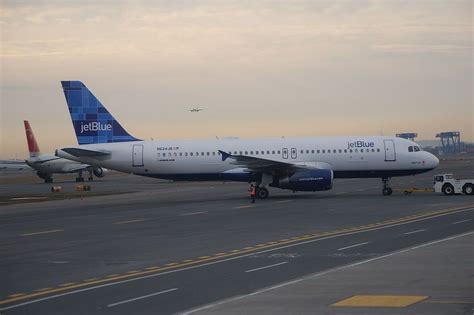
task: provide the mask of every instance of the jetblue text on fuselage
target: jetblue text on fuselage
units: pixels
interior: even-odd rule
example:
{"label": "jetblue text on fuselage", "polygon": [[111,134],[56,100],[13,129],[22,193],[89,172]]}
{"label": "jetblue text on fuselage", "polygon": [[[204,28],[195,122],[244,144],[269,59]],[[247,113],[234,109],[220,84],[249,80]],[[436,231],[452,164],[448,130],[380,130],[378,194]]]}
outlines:
{"label": "jetblue text on fuselage", "polygon": [[80,133],[82,133],[90,131],[108,131],[112,130],[112,125],[108,123],[106,124],[102,124],[99,122],[93,122],[85,123],[81,122],[81,129]]}
{"label": "jetblue text on fuselage", "polygon": [[348,144],[347,149],[356,148],[371,148],[375,147],[375,143],[373,142],[357,141],[353,141],[355,142],[348,142]]}

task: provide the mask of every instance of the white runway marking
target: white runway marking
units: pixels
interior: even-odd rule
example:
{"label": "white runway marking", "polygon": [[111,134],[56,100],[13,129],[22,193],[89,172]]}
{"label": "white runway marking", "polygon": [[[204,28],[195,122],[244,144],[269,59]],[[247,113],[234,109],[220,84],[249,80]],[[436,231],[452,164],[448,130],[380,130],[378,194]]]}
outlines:
{"label": "white runway marking", "polygon": [[280,201],[276,201],[275,203],[286,203],[294,201],[292,200],[284,200]]}
{"label": "white runway marking", "polygon": [[275,264],[262,267],[258,268],[245,271],[247,273],[253,272],[265,269],[274,267],[288,263],[286,260],[285,262],[283,262]]}
{"label": "white runway marking", "polygon": [[139,300],[154,296],[170,292],[178,290],[178,288],[174,288],[167,290],[158,292],[135,298],[122,301],[107,305],[107,307],[112,307],[123,304]]}
{"label": "white runway marking", "polygon": [[419,229],[421,230],[417,230],[404,233],[404,235],[408,235],[417,233],[422,232],[427,230],[425,229]]}
{"label": "white runway marking", "polygon": [[20,236],[29,236],[45,234],[61,232],[65,231],[61,229],[56,229],[58,230],[52,230],[37,232],[28,233],[20,234]]}
{"label": "white runway marking", "polygon": [[202,214],[209,213],[206,211],[202,211],[200,212],[196,212],[188,213],[180,214],[180,216],[188,216]]}
{"label": "white runway marking", "polygon": [[458,221],[451,223],[453,225],[462,223],[467,222],[473,220],[471,219],[468,219],[464,220]]}
{"label": "white runway marking", "polygon": [[339,251],[352,248],[368,244],[370,242],[365,242],[361,243],[345,247],[337,249],[339,250],[337,251]]}
{"label": "white runway marking", "polygon": [[146,221],[146,219],[137,219],[135,220],[123,221],[117,222],[112,223],[118,225],[122,224],[135,223]]}

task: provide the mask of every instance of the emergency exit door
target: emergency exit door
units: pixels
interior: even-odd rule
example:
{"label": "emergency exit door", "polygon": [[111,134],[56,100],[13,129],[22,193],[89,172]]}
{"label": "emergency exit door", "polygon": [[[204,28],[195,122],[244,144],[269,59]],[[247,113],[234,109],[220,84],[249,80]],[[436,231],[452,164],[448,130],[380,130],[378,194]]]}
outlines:
{"label": "emergency exit door", "polygon": [[396,161],[396,154],[394,140],[384,140],[385,156],[385,161]]}
{"label": "emergency exit door", "polygon": [[137,167],[143,166],[143,145],[133,145],[132,165],[132,166]]}

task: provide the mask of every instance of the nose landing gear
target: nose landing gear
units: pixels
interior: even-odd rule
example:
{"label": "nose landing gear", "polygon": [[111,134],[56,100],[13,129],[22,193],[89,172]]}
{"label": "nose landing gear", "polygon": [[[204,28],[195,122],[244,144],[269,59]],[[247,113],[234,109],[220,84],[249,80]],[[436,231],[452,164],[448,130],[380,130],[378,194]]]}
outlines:
{"label": "nose landing gear", "polygon": [[383,185],[382,194],[385,196],[391,195],[393,191],[391,187],[389,187],[390,178],[382,178]]}

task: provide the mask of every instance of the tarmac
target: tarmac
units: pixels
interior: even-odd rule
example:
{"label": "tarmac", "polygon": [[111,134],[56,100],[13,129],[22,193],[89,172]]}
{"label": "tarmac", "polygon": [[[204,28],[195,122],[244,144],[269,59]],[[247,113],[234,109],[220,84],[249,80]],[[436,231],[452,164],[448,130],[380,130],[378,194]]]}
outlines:
{"label": "tarmac", "polygon": [[[272,188],[270,198],[251,205],[246,192],[247,185],[240,183],[203,182],[177,183],[110,172],[103,178],[90,183],[91,192],[77,192],[73,175],[56,177],[53,185],[45,184],[31,174],[13,176],[0,172],[0,305],[0,314],[164,314],[194,312],[213,314],[217,313],[386,314],[471,314],[473,290],[472,232],[474,228],[474,201],[472,196],[447,196],[433,193],[395,194],[382,197],[380,179],[343,179],[335,181],[333,191],[300,194]],[[473,160],[441,161],[437,170],[426,174],[392,179],[393,188],[431,187],[433,174],[451,172],[460,177],[474,177]],[[357,295],[350,303],[402,303],[425,297],[404,307],[359,307],[333,305]],[[62,193],[51,193],[51,186],[62,186]],[[372,295],[386,296],[382,302],[373,300]]]}

